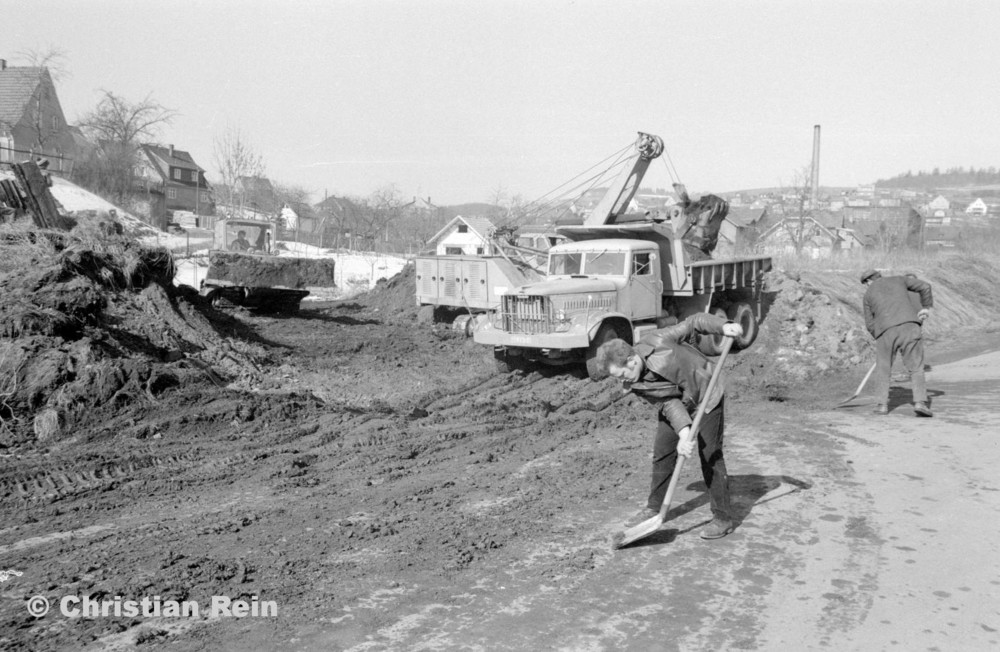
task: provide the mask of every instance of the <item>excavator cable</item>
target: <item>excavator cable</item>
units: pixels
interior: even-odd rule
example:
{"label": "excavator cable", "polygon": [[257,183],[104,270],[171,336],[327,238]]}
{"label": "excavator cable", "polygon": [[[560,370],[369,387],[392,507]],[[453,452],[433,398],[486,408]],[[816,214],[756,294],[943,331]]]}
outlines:
{"label": "excavator cable", "polygon": [[667,173],[671,180],[672,184],[677,184],[681,183],[679,174],[678,174],[667,149],[664,146],[662,159],[667,172]]}
{"label": "excavator cable", "polygon": [[[567,203],[580,198],[586,192],[596,186],[609,170],[621,165],[629,151],[633,148],[635,144],[630,143],[584,171],[529,203],[525,207],[525,213],[530,214],[531,220],[539,220],[544,216],[553,212],[564,210]],[[599,169],[606,166],[595,174],[581,180],[580,179],[595,169]],[[576,184],[568,189],[564,189],[572,183]],[[527,216],[517,221],[524,221]],[[611,160],[615,161],[607,164]]]}

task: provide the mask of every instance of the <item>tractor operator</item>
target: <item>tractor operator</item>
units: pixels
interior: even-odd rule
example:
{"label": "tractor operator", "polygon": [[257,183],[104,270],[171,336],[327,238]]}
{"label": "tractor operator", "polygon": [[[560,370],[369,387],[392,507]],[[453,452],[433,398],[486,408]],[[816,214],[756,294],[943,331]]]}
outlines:
{"label": "tractor operator", "polygon": [[230,244],[229,251],[245,252],[252,246],[246,237],[246,232],[243,230],[239,230],[237,234],[237,239]]}

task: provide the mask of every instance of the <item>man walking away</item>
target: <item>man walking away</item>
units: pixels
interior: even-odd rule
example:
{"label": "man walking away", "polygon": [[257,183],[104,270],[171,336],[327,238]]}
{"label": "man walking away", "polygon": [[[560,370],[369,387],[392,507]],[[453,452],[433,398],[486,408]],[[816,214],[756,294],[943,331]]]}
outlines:
{"label": "man walking away", "polygon": [[[867,330],[875,340],[876,356],[876,395],[878,402],[874,412],[881,415],[887,414],[891,371],[895,355],[899,355],[911,379],[915,413],[922,417],[933,417],[927,401],[921,326],[929,316],[933,305],[931,285],[912,275],[884,277],[877,270],[871,269],[861,274],[861,281],[867,288],[863,301],[863,311]],[[910,300],[909,292],[917,292],[920,297],[920,309],[916,310]]]}

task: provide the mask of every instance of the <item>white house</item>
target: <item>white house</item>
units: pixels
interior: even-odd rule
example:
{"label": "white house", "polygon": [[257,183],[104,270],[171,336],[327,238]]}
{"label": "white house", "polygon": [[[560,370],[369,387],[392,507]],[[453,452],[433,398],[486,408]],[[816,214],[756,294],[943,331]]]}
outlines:
{"label": "white house", "polygon": [[950,209],[950,203],[943,195],[939,195],[927,204],[927,211],[930,216],[943,218],[947,216]]}
{"label": "white house", "polygon": [[489,219],[480,217],[468,217],[456,216],[427,242],[435,246],[437,255],[496,255],[491,239],[496,227]]}
{"label": "white house", "polygon": [[980,198],[976,198],[966,209],[965,214],[983,216],[988,213],[988,207],[984,201]]}

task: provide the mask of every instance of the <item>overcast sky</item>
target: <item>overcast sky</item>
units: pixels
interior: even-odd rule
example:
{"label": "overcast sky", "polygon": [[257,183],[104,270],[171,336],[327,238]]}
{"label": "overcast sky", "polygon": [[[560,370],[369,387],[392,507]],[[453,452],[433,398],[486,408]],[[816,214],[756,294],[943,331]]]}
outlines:
{"label": "overcast sky", "polygon": [[[215,0],[156,2],[129,0],[0,0],[0,57],[17,66],[19,50],[62,48],[68,75],[56,85],[63,108],[71,123],[94,106],[105,88],[136,102],[148,95],[181,114],[160,134],[160,141],[188,151],[216,179],[213,140],[229,127],[239,127],[264,157],[269,177],[323,194],[364,196],[391,183],[405,196],[429,197],[438,205],[490,200],[499,188],[529,200],[539,198],[633,141],[638,130],[659,134],[680,177],[693,192],[721,192],[789,183],[812,159],[813,125],[821,125],[821,185],[855,185],[913,170],[1000,165],[1000,129],[996,128],[1000,96],[1000,1],[718,0],[714,1],[416,0]],[[670,185],[666,165],[654,164],[644,185]]]}

